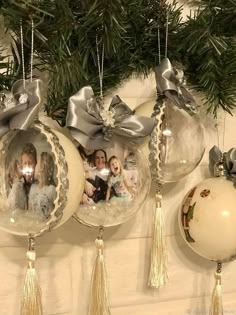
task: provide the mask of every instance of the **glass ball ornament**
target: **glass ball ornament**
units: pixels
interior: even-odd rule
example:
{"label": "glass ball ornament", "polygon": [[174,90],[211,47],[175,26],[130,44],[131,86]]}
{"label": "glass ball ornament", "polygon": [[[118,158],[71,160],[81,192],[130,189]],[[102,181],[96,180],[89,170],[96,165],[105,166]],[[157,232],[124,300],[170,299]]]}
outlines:
{"label": "glass ball ornament", "polygon": [[[153,131],[156,133],[156,138],[152,141],[150,149],[151,154],[154,160],[157,156],[159,162],[158,164],[157,175],[160,182],[165,183],[174,182],[179,180],[193,171],[199,164],[203,156],[205,150],[204,133],[204,129],[201,123],[199,115],[196,113],[188,111],[173,104],[167,97],[164,101],[163,106],[156,112],[157,124],[156,130]],[[142,104],[137,108],[136,112],[140,114],[151,115],[153,111],[155,100],[153,100]],[[159,149],[155,153],[155,146]]]}
{"label": "glass ball ornament", "polygon": [[97,227],[101,226],[106,227],[118,225],[127,221],[135,215],[143,203],[149,191],[151,181],[148,162],[140,150],[136,148],[125,144],[119,141],[115,141],[112,149],[87,150],[79,145],[79,150],[84,163],[86,181],[82,201],[79,208],[75,214],[77,220],[82,223],[89,226]]}
{"label": "glass ball ornament", "polygon": [[37,121],[32,127],[26,130],[18,130],[10,131],[0,138],[0,211],[1,215],[0,224],[0,229],[13,234],[33,237],[38,236],[59,226],[69,219],[78,206],[78,200],[81,199],[84,187],[84,174],[83,163],[77,149],[71,141],[61,133],[46,126]]}
{"label": "glass ball ornament", "polygon": [[180,208],[178,217],[180,230],[183,237],[189,247],[199,255],[213,261],[228,261],[234,258],[236,254],[236,189],[232,181],[226,179],[226,177],[216,177],[204,180],[190,191],[186,196]]}

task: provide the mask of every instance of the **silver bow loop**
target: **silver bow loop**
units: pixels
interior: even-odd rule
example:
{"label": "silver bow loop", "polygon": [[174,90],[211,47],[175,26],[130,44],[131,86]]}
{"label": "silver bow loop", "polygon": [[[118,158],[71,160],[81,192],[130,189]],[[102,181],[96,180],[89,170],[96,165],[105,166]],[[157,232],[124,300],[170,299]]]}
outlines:
{"label": "silver bow loop", "polygon": [[95,98],[92,88],[89,86],[84,87],[69,99],[66,124],[73,138],[75,138],[81,145],[87,149],[93,150],[101,148],[108,148],[113,146],[113,136],[120,136],[125,138],[129,138],[130,142],[139,143],[148,135],[151,134],[155,124],[155,120],[152,118],[134,115],[133,111],[117,96],[114,96],[108,109],[104,109]]}
{"label": "silver bow loop", "polygon": [[0,92],[0,103],[1,101],[0,110],[0,137],[10,130],[20,129],[24,130],[30,127],[34,121],[38,114],[40,107],[42,103],[42,89],[43,89],[41,80],[25,81],[25,88],[24,85],[24,80],[17,80],[12,87],[11,92],[6,92],[4,91]]}
{"label": "silver bow loop", "polygon": [[100,105],[100,101],[93,96],[89,99],[88,99],[86,104],[87,110],[88,113],[96,118],[96,119],[101,120],[100,113],[99,115]]}
{"label": "silver bow loop", "polygon": [[121,122],[126,117],[130,115],[132,115],[135,113],[120,99],[121,98],[117,95],[112,98],[112,99],[109,110],[116,113],[116,122]]}
{"label": "silver bow loop", "polygon": [[183,108],[188,111],[194,113],[196,112],[196,105],[195,101],[193,97],[188,90],[184,87],[185,83],[184,73],[182,70],[173,68],[169,59],[168,58],[164,58],[159,65],[155,68],[155,75],[156,79],[157,89],[161,94],[163,94],[177,105],[178,107]]}
{"label": "silver bow loop", "polygon": [[227,169],[230,174],[234,174],[236,177],[236,148],[231,148],[225,155],[225,161]]}
{"label": "silver bow loop", "polygon": [[236,148],[231,148],[228,152],[222,153],[220,149],[216,146],[213,146],[209,152],[209,168],[211,175],[214,175],[214,168],[217,163],[222,160],[223,161],[224,169],[225,169],[227,178],[233,181],[236,186]]}

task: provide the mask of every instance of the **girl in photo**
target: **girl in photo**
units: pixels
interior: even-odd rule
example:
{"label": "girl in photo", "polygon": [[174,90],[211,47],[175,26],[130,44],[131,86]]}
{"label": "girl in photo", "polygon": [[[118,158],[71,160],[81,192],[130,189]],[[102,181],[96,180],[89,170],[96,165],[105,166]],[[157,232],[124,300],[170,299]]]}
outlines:
{"label": "girl in photo", "polygon": [[10,165],[8,175],[8,185],[10,190],[9,192],[8,199],[8,203],[9,207],[13,210],[17,208],[17,209],[26,210],[27,200],[24,188],[24,182],[22,173],[21,166],[18,160],[14,160]]}
{"label": "girl in photo", "polygon": [[54,164],[53,157],[47,152],[42,152],[40,157],[39,168],[38,177],[37,175],[38,182],[32,185],[30,192],[29,198],[29,202],[30,210],[39,216],[44,218],[48,218],[54,206],[54,201],[56,197],[56,189],[54,179]]}
{"label": "girl in photo", "polygon": [[[126,178],[125,177],[122,166],[120,160],[115,156],[113,156],[109,159],[108,164],[111,174],[108,179],[108,187],[106,195],[106,201],[111,200],[119,200],[117,199],[129,200],[131,199],[134,193],[133,189],[128,183]],[[111,190],[113,187],[116,196],[112,197],[111,196]]]}

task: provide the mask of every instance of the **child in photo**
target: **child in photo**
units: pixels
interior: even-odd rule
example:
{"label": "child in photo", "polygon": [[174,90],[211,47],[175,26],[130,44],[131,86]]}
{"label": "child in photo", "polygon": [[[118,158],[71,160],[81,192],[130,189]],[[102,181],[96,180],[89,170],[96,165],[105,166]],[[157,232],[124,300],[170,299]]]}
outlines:
{"label": "child in photo", "polygon": [[10,164],[9,172],[8,177],[8,183],[10,190],[8,197],[8,201],[10,208],[14,209],[15,208],[19,208],[23,210],[28,210],[29,204],[29,196],[32,185],[35,183],[35,170],[37,163],[37,151],[35,147],[32,143],[26,143],[22,149],[21,154],[21,162],[16,160]]}
{"label": "child in photo", "polygon": [[[111,200],[123,199],[124,200],[129,200],[132,198],[133,194],[134,193],[132,188],[128,183],[123,171],[123,169],[120,161],[116,156],[112,156],[109,160],[108,162],[108,166],[111,174],[108,179],[108,187],[106,195],[106,201]],[[116,196],[112,197],[111,196],[111,190],[113,187]]]}
{"label": "child in photo", "polygon": [[54,163],[52,155],[47,152],[42,152],[40,158],[39,167],[39,171],[37,177],[38,181],[32,185],[29,196],[29,209],[39,217],[48,218],[50,214],[54,207],[54,203],[56,196],[56,189],[54,179]]}
{"label": "child in photo", "polygon": [[26,209],[27,200],[24,188],[24,179],[23,179],[21,166],[18,160],[14,160],[10,165],[8,175],[8,185],[10,190],[9,192],[8,199],[8,203],[9,207],[13,210],[17,208],[24,210]]}
{"label": "child in photo", "polygon": [[129,152],[125,159],[124,164],[124,171],[125,175],[128,180],[129,184],[133,187],[133,191],[135,191],[135,195],[137,192],[140,184],[139,181],[139,174],[137,169],[136,160],[134,152]]}

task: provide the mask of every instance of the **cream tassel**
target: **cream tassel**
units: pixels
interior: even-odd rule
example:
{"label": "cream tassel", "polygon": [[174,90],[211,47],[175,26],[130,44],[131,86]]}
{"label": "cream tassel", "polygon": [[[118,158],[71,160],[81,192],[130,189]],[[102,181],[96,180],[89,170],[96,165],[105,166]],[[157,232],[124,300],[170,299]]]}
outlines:
{"label": "cream tassel", "polygon": [[214,290],[212,296],[211,308],[210,309],[209,315],[223,315],[222,296],[221,276],[221,271],[222,265],[219,261],[217,268],[217,270],[215,274],[215,281],[216,279]]}
{"label": "cream tassel", "polygon": [[41,297],[41,291],[37,275],[34,264],[35,262],[36,256],[35,249],[34,251],[35,246],[34,239],[30,237],[29,240],[29,249],[27,253],[28,265],[25,280],[22,299],[21,306],[21,315],[41,315],[43,314]]}
{"label": "cream tassel", "polygon": [[163,286],[167,282],[168,278],[167,271],[167,248],[165,234],[165,223],[162,208],[161,199],[162,201],[162,196],[159,191],[156,195],[156,207],[154,217],[153,240],[151,254],[151,262],[150,267],[149,280],[148,285],[153,288],[159,288]]}
{"label": "cream tassel", "polygon": [[89,315],[111,315],[108,303],[108,289],[106,273],[105,266],[103,251],[104,247],[104,243],[102,237],[103,230],[101,227],[99,237],[96,239],[95,243],[97,250],[97,255],[93,270],[91,282],[91,295],[90,299]]}

